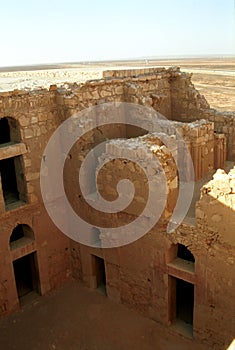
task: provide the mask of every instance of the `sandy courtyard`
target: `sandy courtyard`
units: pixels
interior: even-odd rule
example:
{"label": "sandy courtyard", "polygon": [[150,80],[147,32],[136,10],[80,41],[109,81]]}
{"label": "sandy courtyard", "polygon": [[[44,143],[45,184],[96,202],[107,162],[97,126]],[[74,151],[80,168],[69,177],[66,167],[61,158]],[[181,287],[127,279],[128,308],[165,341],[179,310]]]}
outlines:
{"label": "sandy courtyard", "polygon": [[0,339],[1,349],[8,350],[47,350],[51,349],[66,350],[176,350],[209,350],[208,346],[195,343],[188,339],[168,333],[157,323],[141,316],[135,312],[123,306],[112,302],[98,291],[91,291],[80,285],[77,282],[73,281],[61,288],[44,297],[39,297],[33,301],[22,307],[20,311],[0,321]]}

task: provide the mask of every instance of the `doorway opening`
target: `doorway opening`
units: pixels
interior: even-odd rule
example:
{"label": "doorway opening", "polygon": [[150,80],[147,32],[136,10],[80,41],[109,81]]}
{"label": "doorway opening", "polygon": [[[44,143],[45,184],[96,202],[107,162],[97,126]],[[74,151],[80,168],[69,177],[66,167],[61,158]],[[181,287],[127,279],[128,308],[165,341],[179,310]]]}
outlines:
{"label": "doorway opening", "polygon": [[34,294],[35,296],[35,293],[39,294],[40,292],[40,287],[38,270],[36,253],[32,253],[13,261],[13,265],[16,284],[18,295],[20,302],[22,302],[22,298],[23,299],[30,294]]}
{"label": "doorway opening", "polygon": [[176,331],[182,334],[187,337],[193,337],[193,325],[194,303],[194,285],[181,279],[169,276],[168,284],[169,288],[169,292],[168,296],[169,306],[168,313],[169,311],[169,320],[172,325]]}
{"label": "doorway opening", "polygon": [[194,285],[185,281],[180,279],[176,279],[176,318],[186,323],[186,324],[193,325],[193,319],[194,299]]}
{"label": "doorway opening", "polygon": [[104,295],[108,295],[106,293],[106,279],[105,264],[104,259],[101,258],[94,255],[92,256],[93,264],[93,270],[94,274],[96,277],[96,281],[97,289],[103,293]]}

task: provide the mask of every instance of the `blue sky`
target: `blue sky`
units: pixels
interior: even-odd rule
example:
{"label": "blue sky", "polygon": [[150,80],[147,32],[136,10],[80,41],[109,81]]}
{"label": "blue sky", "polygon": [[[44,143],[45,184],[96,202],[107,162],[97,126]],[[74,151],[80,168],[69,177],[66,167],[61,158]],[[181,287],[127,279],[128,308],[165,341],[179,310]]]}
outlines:
{"label": "blue sky", "polygon": [[154,56],[168,56],[234,54],[235,49],[234,32],[234,0],[228,0],[112,0],[9,0],[0,2],[0,30],[1,34],[0,55],[0,66],[4,66],[28,64],[114,59]]}

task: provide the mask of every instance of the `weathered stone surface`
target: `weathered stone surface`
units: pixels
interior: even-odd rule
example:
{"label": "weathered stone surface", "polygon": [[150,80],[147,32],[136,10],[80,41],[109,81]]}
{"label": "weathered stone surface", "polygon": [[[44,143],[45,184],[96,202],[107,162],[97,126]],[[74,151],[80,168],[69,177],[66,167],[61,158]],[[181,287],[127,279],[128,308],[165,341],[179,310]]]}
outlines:
{"label": "weathered stone surface", "polygon": [[[177,66],[169,69],[159,68],[105,71],[102,79],[85,82],[81,84],[65,84],[59,87],[52,85],[49,90],[17,91],[0,93],[0,118],[11,117],[18,121],[21,140],[17,143],[0,146],[0,159],[17,158],[22,166],[15,169],[21,197],[16,206],[7,209],[0,180],[0,264],[5,267],[0,272],[0,315],[5,315],[20,307],[14,276],[13,261],[33,252],[37,254],[40,290],[44,294],[72,276],[94,289],[97,285],[97,273],[95,269],[94,256],[104,259],[107,295],[117,302],[121,302],[168,327],[174,320],[176,297],[174,293],[174,279],[178,278],[194,285],[194,306],[193,329],[195,338],[213,345],[215,349],[225,348],[233,335],[233,323],[235,243],[235,168],[227,172],[218,170],[212,180],[202,187],[201,198],[196,205],[196,224],[183,222],[172,234],[166,234],[166,228],[178,198],[178,171],[172,156],[176,156],[181,167],[186,167],[181,151],[181,135],[186,143],[193,160],[196,180],[200,180],[215,168],[223,167],[226,159],[235,160],[235,119],[233,113],[220,113],[210,108],[204,97],[194,89],[190,75],[181,72]],[[62,122],[84,108],[111,101],[122,102],[133,102],[152,107],[170,120],[178,120],[171,123],[160,123],[156,132],[156,119],[150,115],[148,123],[150,133],[144,136],[135,130],[129,130],[124,126],[114,126],[92,131],[69,151],[64,168],[64,186],[71,205],[86,220],[92,220],[92,225],[98,226],[101,220],[104,227],[120,227],[120,233],[125,235],[125,224],[134,220],[143,210],[148,197],[148,183],[144,171],[156,194],[162,184],[158,177],[164,171],[167,186],[167,201],[161,218],[156,226],[142,238],[126,246],[106,249],[87,247],[68,239],[55,227],[45,210],[40,193],[39,173],[44,150],[51,135]],[[114,200],[117,196],[117,184],[120,179],[127,178],[134,184],[136,195],[132,203],[120,213],[99,216],[83,199],[78,182],[79,169],[88,152],[94,145],[111,138],[98,162],[109,160],[99,173],[99,190],[106,200]],[[12,253],[9,247],[10,236],[15,226],[20,223],[29,225],[34,231],[34,241],[18,248]],[[174,261],[177,257],[177,243],[186,246],[194,254],[195,262],[191,270],[178,265]],[[91,232],[91,236],[104,241],[113,239],[110,233],[101,228],[100,232]],[[81,123],[81,131],[85,125],[93,128],[92,121],[84,119]],[[169,138],[170,150],[163,142],[167,134]],[[146,223],[152,214],[150,210],[145,217]],[[156,156],[161,163],[155,162]],[[88,185],[91,179],[87,176]],[[109,157],[119,158],[114,160]]]}

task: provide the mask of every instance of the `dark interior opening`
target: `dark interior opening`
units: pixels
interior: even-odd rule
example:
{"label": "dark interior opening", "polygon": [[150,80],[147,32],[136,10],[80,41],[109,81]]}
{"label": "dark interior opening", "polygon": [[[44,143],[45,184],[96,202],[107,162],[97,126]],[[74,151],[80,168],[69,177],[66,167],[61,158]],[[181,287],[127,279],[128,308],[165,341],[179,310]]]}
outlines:
{"label": "dark interior opening", "polygon": [[194,298],[194,285],[185,281],[180,279],[176,279],[176,318],[181,320],[186,323],[190,325],[193,325],[193,320]]}
{"label": "dark interior opening", "polygon": [[23,225],[17,225],[12,232],[12,234],[10,238],[10,243],[11,243],[20,239],[24,237],[24,234]]}
{"label": "dark interior opening", "polygon": [[12,243],[19,240],[20,239],[24,237],[27,237],[33,240],[34,240],[34,233],[30,226],[29,226],[25,224],[18,224],[13,230],[11,235],[10,238],[10,243]]}
{"label": "dark interior opening", "polygon": [[18,121],[11,117],[5,117],[1,119],[0,120],[0,144],[3,144],[11,142],[20,142],[21,138],[20,131],[20,129]]}
{"label": "dark interior opening", "polygon": [[7,118],[3,118],[1,119],[0,120],[0,144],[2,144],[10,142],[10,127],[8,121],[8,119]]}
{"label": "dark interior opening", "polygon": [[0,171],[2,184],[2,188],[4,200],[6,205],[8,205],[15,202],[19,200],[19,192],[17,186],[14,158],[8,158],[10,159],[5,159],[0,161]]}
{"label": "dark interior opening", "polygon": [[19,299],[27,295],[31,292],[34,291],[38,292],[39,290],[39,282],[36,264],[36,254],[32,253],[16,260],[13,263],[15,278],[18,295]]}
{"label": "dark interior opening", "polygon": [[97,282],[97,288],[106,295],[106,279],[105,264],[104,259],[101,258],[96,256],[93,256],[94,270]]}
{"label": "dark interior opening", "polygon": [[187,247],[181,244],[178,244],[178,251],[177,256],[182,259],[193,262],[195,262],[195,259],[193,255],[187,248]]}

